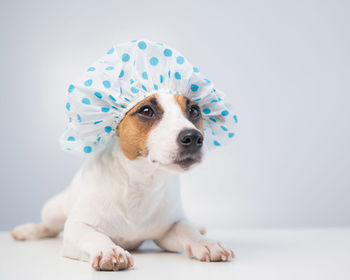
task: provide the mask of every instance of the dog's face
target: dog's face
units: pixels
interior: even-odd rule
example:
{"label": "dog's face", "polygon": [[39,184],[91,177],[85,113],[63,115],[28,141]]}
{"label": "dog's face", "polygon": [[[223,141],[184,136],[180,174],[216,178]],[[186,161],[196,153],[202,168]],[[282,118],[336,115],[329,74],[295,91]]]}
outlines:
{"label": "dog's face", "polygon": [[117,134],[120,138],[120,142],[121,148],[125,156],[131,160],[134,160],[140,157],[145,157],[149,159],[151,163],[157,164],[161,167],[177,171],[184,171],[201,161],[202,155],[203,137],[202,118],[200,110],[197,104],[186,97],[182,95],[173,95],[165,93],[154,94],[146,98],[131,109],[122,120],[117,129]]}

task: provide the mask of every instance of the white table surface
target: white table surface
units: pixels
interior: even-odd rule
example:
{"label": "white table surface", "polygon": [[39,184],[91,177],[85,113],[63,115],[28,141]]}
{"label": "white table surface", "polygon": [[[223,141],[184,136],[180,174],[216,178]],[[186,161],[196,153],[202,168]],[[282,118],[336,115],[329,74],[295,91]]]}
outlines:
{"label": "white table surface", "polygon": [[0,280],[18,279],[22,280],[31,279],[39,280],[44,279],[54,280],[59,279],[119,279],[201,279],[258,279],[281,280],[291,279],[296,280],[305,279],[312,280],[329,279],[333,280],[342,279],[350,280],[350,228],[331,228],[327,229],[231,230],[209,230],[208,236],[217,239],[230,246],[236,254],[236,260],[225,263],[204,263],[189,259],[180,254],[162,252],[153,244],[149,242],[143,245],[140,251],[134,253],[135,266],[132,270],[113,272],[97,272],[92,270],[88,263],[68,259],[60,256],[61,238],[25,242],[13,241],[7,232],[0,233]]}

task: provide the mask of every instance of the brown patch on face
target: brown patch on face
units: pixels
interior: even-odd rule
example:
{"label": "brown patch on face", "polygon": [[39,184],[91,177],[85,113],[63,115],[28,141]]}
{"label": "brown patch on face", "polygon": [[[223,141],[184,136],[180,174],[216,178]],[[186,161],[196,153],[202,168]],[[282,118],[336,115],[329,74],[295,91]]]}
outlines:
{"label": "brown patch on face", "polygon": [[[197,129],[201,131],[202,135],[204,135],[203,126],[203,122],[198,104],[185,96],[180,94],[174,95],[174,97],[175,100],[179,105],[185,117],[193,123]],[[199,117],[195,118],[191,117],[190,110],[191,106],[195,106],[199,111]]]}
{"label": "brown patch on face", "polygon": [[[150,132],[158,123],[161,119],[164,111],[158,101],[158,94],[153,94],[140,102],[127,112],[125,116],[118,126],[116,132],[120,139],[120,145],[123,153],[128,159],[133,160],[141,156],[145,157],[148,153],[147,148],[147,142],[148,136]],[[154,113],[152,116],[149,114],[150,110]]]}

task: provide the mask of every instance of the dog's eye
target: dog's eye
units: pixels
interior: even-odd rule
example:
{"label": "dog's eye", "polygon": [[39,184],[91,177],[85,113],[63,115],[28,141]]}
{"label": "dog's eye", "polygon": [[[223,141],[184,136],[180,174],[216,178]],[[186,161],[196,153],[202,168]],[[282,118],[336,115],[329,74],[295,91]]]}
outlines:
{"label": "dog's eye", "polygon": [[139,114],[148,118],[152,118],[154,116],[154,112],[152,108],[148,105],[144,106],[142,106],[139,110],[138,112]]}
{"label": "dog's eye", "polygon": [[191,107],[189,109],[189,114],[190,118],[195,119],[199,117],[200,115],[200,110],[198,106],[196,105],[191,105]]}

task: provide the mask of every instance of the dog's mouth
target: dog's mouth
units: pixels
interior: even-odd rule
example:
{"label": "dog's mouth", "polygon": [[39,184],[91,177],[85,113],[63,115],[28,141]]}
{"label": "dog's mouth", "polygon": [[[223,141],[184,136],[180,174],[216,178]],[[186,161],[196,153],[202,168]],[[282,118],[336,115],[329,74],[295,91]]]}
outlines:
{"label": "dog's mouth", "polygon": [[202,152],[199,152],[195,153],[179,153],[171,163],[164,164],[156,160],[152,160],[151,159],[152,163],[158,164],[160,167],[170,170],[168,169],[178,172],[183,172],[188,170],[195,165],[199,164],[201,162],[202,156]]}
{"label": "dog's mouth", "polygon": [[201,162],[202,154],[201,152],[197,152],[199,153],[191,154],[187,154],[189,153],[183,154],[179,154],[175,159],[172,163],[180,167],[181,169],[186,170],[187,170],[192,166]]}

